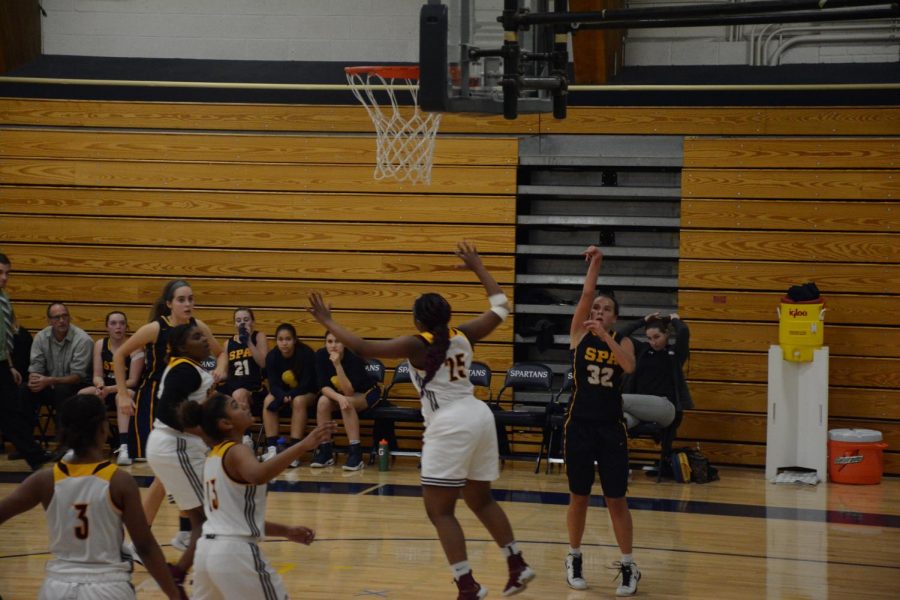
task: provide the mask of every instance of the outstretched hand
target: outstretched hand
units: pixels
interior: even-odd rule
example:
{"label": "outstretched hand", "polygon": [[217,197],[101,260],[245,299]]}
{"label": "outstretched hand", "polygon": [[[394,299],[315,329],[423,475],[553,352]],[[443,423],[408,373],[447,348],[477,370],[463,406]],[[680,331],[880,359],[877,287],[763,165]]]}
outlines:
{"label": "outstretched hand", "polygon": [[[455,253],[469,270],[475,271],[483,266],[482,260],[475,247],[474,243],[464,240],[459,242],[458,243]],[[462,266],[457,266],[457,268],[462,268]]]}
{"label": "outstretched hand", "polygon": [[317,292],[312,292],[308,297],[310,305],[307,310],[317,322],[323,325],[332,318],[330,305],[326,304],[321,294]]}

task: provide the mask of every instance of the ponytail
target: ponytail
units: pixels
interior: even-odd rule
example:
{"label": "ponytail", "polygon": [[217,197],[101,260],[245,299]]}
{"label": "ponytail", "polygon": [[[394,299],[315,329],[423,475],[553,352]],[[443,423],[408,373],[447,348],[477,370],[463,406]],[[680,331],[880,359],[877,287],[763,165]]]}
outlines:
{"label": "ponytail", "polygon": [[221,443],[225,438],[218,426],[218,421],[226,416],[226,404],[230,397],[220,393],[216,393],[202,404],[189,400],[182,403],[179,407],[179,418],[183,428],[200,427],[206,436],[215,443]]}
{"label": "ponytail", "polygon": [[451,317],[451,306],[440,294],[428,293],[420,296],[414,303],[413,312],[414,316],[433,336],[432,344],[427,349],[424,363],[426,374],[422,384],[422,394],[424,395],[425,388],[432,379],[445,360],[447,350],[449,346],[449,321]]}

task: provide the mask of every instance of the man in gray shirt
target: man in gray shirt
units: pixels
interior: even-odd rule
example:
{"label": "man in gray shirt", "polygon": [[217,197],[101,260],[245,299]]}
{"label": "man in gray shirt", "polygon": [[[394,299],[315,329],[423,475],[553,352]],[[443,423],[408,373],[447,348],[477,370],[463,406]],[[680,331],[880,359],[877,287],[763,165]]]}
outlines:
{"label": "man in gray shirt", "polygon": [[76,394],[80,388],[89,385],[93,343],[92,338],[79,327],[71,325],[69,311],[63,302],[53,302],[48,306],[47,313],[49,325],[36,334],[32,345],[27,379],[20,388],[23,404],[29,403],[37,410],[43,404],[52,404],[58,409],[63,401]]}

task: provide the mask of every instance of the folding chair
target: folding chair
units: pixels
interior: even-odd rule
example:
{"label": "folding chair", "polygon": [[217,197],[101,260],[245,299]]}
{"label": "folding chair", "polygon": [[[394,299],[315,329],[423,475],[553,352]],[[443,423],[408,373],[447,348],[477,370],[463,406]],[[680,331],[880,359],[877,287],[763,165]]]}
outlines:
{"label": "folding chair", "polygon": [[[550,472],[552,464],[564,464],[565,460],[563,455],[555,457],[552,454],[554,443],[560,441],[564,434],[563,430],[567,414],[568,405],[571,398],[571,394],[574,387],[573,369],[570,367],[565,373],[561,387],[555,395],[549,411],[548,425],[549,433],[547,445],[548,453],[546,473]],[[562,401],[562,397],[569,395],[564,404]]]}
{"label": "folding chair", "polygon": [[487,401],[489,404],[492,400],[492,392],[491,387],[492,373],[487,364],[477,361],[472,361],[468,371],[468,376],[471,383],[477,388],[482,388],[486,389],[488,394]]}
{"label": "folding chair", "polygon": [[[537,454],[535,473],[539,472],[541,462],[548,440],[549,408],[553,401],[552,380],[553,373],[549,366],[539,363],[524,362],[513,364],[507,371],[504,384],[493,403],[497,425],[502,458],[514,456],[505,438],[507,425],[516,428],[528,427],[541,429],[541,445]],[[501,410],[500,405],[504,393],[508,390],[514,394],[512,410]]]}
{"label": "folding chair", "polygon": [[667,426],[663,426],[654,422],[640,422],[634,427],[628,430],[628,436],[633,439],[640,438],[644,438],[651,439],[660,446],[660,452],[656,463],[657,476],[655,481],[660,482],[665,464],[671,454],[673,444],[677,431],[678,427],[682,421],[683,413],[678,411],[672,423]]}
{"label": "folding chair", "polygon": [[[401,451],[398,447],[395,430],[394,423],[398,421],[405,422],[422,422],[423,418],[418,408],[397,406],[391,403],[390,398],[391,392],[396,385],[412,385],[409,362],[404,361],[395,368],[391,382],[384,390],[380,404],[365,412],[365,418],[373,419],[373,445],[370,456],[370,464],[374,463],[376,457],[378,440],[385,438],[389,443],[392,456],[421,456],[421,452],[415,451]],[[363,412],[359,415],[363,418]]]}

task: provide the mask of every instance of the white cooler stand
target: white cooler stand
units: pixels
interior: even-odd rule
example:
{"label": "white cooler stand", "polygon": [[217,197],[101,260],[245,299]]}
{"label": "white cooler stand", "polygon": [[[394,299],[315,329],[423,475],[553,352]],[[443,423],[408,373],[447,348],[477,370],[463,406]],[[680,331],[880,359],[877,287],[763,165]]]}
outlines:
{"label": "white cooler stand", "polygon": [[828,378],[829,351],[827,346],[815,350],[813,362],[793,362],[784,360],[782,348],[773,344],[768,352],[768,405],[766,459],[766,480],[772,480],[781,468],[800,467],[815,470],[821,482],[827,482]]}

